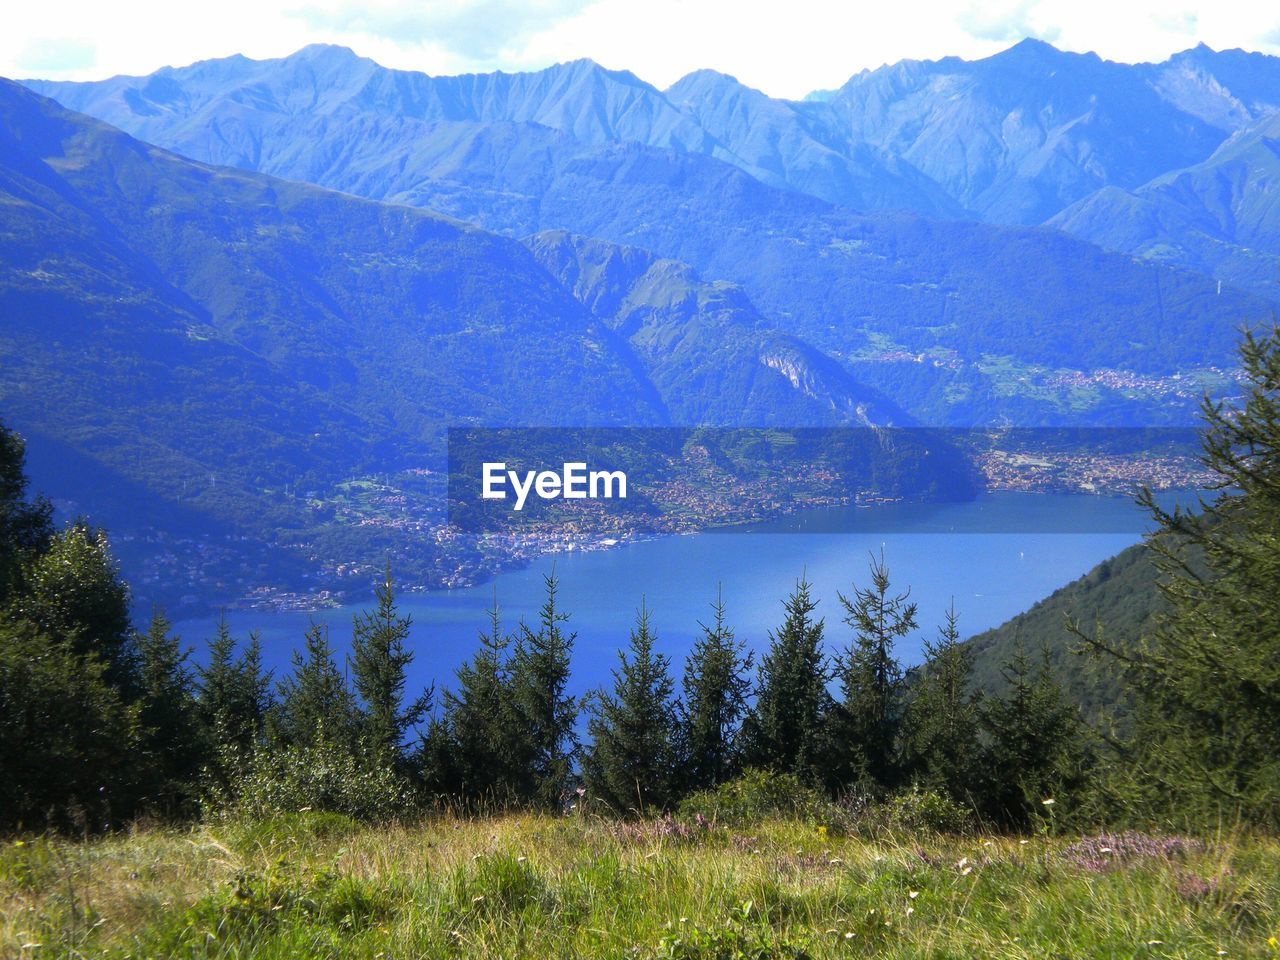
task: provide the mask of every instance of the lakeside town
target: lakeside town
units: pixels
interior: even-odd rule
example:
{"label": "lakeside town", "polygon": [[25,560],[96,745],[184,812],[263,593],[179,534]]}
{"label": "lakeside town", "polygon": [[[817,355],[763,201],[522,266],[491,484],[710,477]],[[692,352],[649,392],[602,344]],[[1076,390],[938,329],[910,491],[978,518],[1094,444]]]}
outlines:
{"label": "lakeside town", "polygon": [[[649,494],[653,509],[638,511],[607,509],[600,501],[561,502],[550,514],[489,532],[467,534],[451,523],[438,497],[423,496],[440,489],[438,482],[421,485],[429,471],[414,470],[405,477],[360,478],[346,483],[327,500],[337,522],[351,534],[385,546],[379,562],[352,562],[347,548],[305,541],[289,552],[296,559],[285,582],[273,582],[280,569],[266,548],[255,550],[242,538],[193,537],[174,540],[157,531],[118,541],[128,564],[141,567],[137,582],[177,611],[200,609],[199,590],[222,594],[227,609],[304,610],[340,605],[360,592],[390,561],[404,590],[469,587],[548,554],[605,550],[644,540],[777,519],[809,509],[891,503],[903,499],[875,489],[850,486],[831,468],[798,466],[766,477],[741,478],[704,459],[693,468],[654,485]],[[973,455],[980,491],[1131,496],[1143,485],[1156,490],[1203,489],[1211,475],[1191,455],[1058,452],[997,448]]]}

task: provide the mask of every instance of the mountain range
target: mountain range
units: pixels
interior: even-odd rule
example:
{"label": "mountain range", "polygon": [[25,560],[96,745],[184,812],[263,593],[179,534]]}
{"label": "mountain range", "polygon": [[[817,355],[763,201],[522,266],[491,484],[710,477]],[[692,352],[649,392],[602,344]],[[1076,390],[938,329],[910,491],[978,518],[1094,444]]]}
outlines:
{"label": "mountain range", "polygon": [[1191,422],[1201,388],[1227,393],[1238,325],[1271,315],[1279,244],[1273,192],[1280,99],[1280,59],[1198,47],[1158,64],[1122,65],[1028,40],[984,61],[905,62],[858,74],[840,89],[802,101],[777,100],[713,70],[696,71],[665,90],[583,59],[532,73],[438,77],[384,68],[341,47],[315,46],[274,61],[234,57],[90,83],[0,82],[0,416],[29,436],[39,484],[132,536],[138,521],[265,543],[275,554],[222,585],[235,591],[288,561],[309,569],[404,544],[403,528],[386,525],[386,505],[409,499],[420,514],[450,425],[1158,424]]}
{"label": "mountain range", "polygon": [[[687,263],[706,279],[738,282],[769,324],[835,357],[919,419],[960,425],[1002,419],[1018,422],[1149,422],[1192,417],[1194,403],[1177,391],[1117,391],[1093,371],[1117,368],[1160,377],[1228,363],[1238,324],[1270,315],[1266,292],[1218,285],[1177,260],[1149,266],[1071,240],[1060,231],[973,222],[973,216],[1022,222],[1053,214],[1097,188],[1140,186],[1148,176],[1211,153],[1239,125],[1270,114],[1278,60],[1197,48],[1160,65],[1125,66],[1027,41],[987,61],[910,63],[861,74],[823,102],[780,102],[711,71],[699,71],[662,92],[628,74],[580,60],[535,73],[436,78],[386,69],[341,47],[311,47],[277,61],[233,58],[87,84],[33,82],[31,86],[141,137],[193,157],[440,211],[517,238],[550,229],[599,238]],[[1037,196],[1036,214],[1012,213]]]}

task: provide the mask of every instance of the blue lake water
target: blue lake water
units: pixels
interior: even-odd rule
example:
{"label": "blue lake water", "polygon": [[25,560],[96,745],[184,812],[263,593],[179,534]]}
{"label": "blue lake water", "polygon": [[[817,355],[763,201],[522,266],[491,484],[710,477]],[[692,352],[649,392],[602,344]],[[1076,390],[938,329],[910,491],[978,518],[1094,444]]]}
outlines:
{"label": "blue lake water", "polygon": [[[450,684],[455,668],[472,654],[496,592],[505,627],[513,628],[522,617],[533,623],[544,596],[543,577],[554,569],[560,581],[560,601],[577,636],[573,654],[573,690],[580,693],[607,682],[642,598],[649,604],[660,647],[679,667],[720,588],[731,624],[752,649],[763,649],[782,616],[782,601],[801,575],[807,575],[826,621],[828,646],[834,650],[848,641],[837,594],[866,583],[869,555],[883,551],[894,584],[919,604],[920,631],[902,643],[898,653],[906,665],[920,661],[922,636],[933,636],[953,597],[964,636],[998,625],[1139,539],[1150,524],[1146,516],[1128,499],[1079,495],[1000,493],[968,503],[940,505],[897,504],[815,511],[740,531],[671,537],[600,551],[551,555],[481,586],[400,596],[401,610],[412,616],[413,684]],[[329,625],[331,642],[339,652],[347,650],[356,606],[309,613],[231,612],[227,617],[237,637],[259,630],[267,664],[281,675],[311,620]],[[177,630],[200,659],[213,619],[179,622]]]}

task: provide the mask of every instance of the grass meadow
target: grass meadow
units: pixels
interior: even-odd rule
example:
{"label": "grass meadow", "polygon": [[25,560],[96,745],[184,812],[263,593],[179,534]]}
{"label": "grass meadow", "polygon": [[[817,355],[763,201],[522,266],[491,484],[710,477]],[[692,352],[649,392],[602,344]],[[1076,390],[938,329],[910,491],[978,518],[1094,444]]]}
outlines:
{"label": "grass meadow", "polygon": [[621,823],[581,816],[436,817],[413,824],[369,827],[333,815],[305,813],[265,823],[228,822],[186,829],[152,828],[78,841],[47,837],[9,838],[0,845],[0,956],[158,958],[521,958],[622,957],[657,958],[1059,958],[1280,957],[1280,844],[1273,839],[1226,835],[1202,839],[1131,834],[1082,838],[918,835],[838,836],[823,824],[774,818],[743,829],[665,820]]}

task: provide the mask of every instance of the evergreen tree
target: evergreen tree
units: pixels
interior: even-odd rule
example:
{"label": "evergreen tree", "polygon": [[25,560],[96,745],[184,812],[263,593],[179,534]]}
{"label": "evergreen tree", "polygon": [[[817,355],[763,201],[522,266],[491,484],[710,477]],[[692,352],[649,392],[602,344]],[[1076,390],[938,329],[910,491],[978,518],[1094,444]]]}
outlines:
{"label": "evergreen tree", "polygon": [[643,603],[630,636],[629,652],[619,651],[620,667],[614,671],[614,692],[598,692],[589,726],[592,742],[583,764],[589,796],[608,805],[615,812],[645,813],[666,808],[676,799],[678,764],[677,746],[678,724],[669,659],[655,652],[648,608]]}
{"label": "evergreen tree", "polygon": [[1147,813],[1201,824],[1235,816],[1269,828],[1280,825],[1280,585],[1280,326],[1260,333],[1245,332],[1239,351],[1246,386],[1242,405],[1203,400],[1202,462],[1219,476],[1217,498],[1201,502],[1199,512],[1161,510],[1149,490],[1140,499],[1160,525],[1147,541],[1161,577],[1160,589],[1171,611],[1144,642],[1116,644],[1099,634],[1084,638],[1125,666],[1136,703],[1133,739],[1121,755],[1121,767],[1132,772],[1140,799]]}
{"label": "evergreen tree", "polygon": [[747,707],[750,684],[747,675],[751,667],[751,656],[745,652],[745,644],[735,640],[733,631],[725,623],[725,607],[720,594],[713,605],[714,619],[710,626],[700,623],[701,634],[687,659],[684,676],[684,700],[681,723],[685,754],[685,785],[692,790],[711,788],[727,780],[735,773],[738,732]]}
{"label": "evergreen tree", "polygon": [[573,758],[577,746],[574,730],[577,714],[576,701],[566,693],[570,671],[570,657],[576,634],[565,632],[564,624],[570,619],[557,605],[558,581],[553,573],[545,577],[546,599],[540,611],[538,627],[535,631],[522,623],[514,659],[514,683],[517,712],[528,746],[528,762],[522,772],[521,797],[547,807],[556,807],[569,784]]}
{"label": "evergreen tree", "polygon": [[528,738],[517,709],[514,685],[508,662],[509,638],[503,633],[495,589],[489,631],[480,633],[480,648],[472,659],[457,670],[457,690],[444,693],[444,717],[441,729],[434,732],[437,738],[445,737],[452,756],[443,762],[439,759],[434,762],[436,784],[471,800],[481,800],[502,804],[514,798],[518,792],[522,772],[531,761]]}
{"label": "evergreen tree", "polygon": [[171,625],[160,608],[155,608],[147,631],[138,640],[140,672],[140,717],[151,768],[151,801],[168,813],[183,812],[195,799],[195,787],[200,768],[205,759],[206,740],[201,734],[194,678],[186,663],[189,653],[171,632]]}
{"label": "evergreen tree", "polygon": [[823,729],[831,701],[825,685],[831,676],[822,651],[823,619],[813,617],[818,603],[810,597],[810,583],[802,578],[784,604],[785,617],[780,629],[770,632],[770,648],[760,664],[756,689],[756,702],[747,715],[743,730],[748,765],[776,772],[793,774],[810,783],[821,782]]}
{"label": "evergreen tree", "polygon": [[252,633],[242,655],[236,658],[236,643],[231,634],[224,615],[219,620],[214,638],[210,641],[207,666],[200,670],[200,690],[199,705],[203,724],[217,754],[229,761],[246,759],[262,738],[273,703],[270,675],[263,672],[260,641],[256,633]]}
{"label": "evergreen tree", "polygon": [[138,759],[143,747],[137,705],[126,703],[119,689],[106,680],[107,666],[98,658],[77,653],[67,642],[42,634],[27,621],[0,622],[0,778],[0,829],[39,829],[45,826],[106,829],[133,815],[140,773]]}
{"label": "evergreen tree", "polygon": [[1083,783],[1086,768],[1085,729],[1073,707],[1067,703],[1051,671],[1047,651],[1036,668],[1020,643],[1012,657],[1003,665],[1002,675],[1009,688],[1004,697],[986,699],[979,718],[989,740],[981,763],[986,775],[981,801],[982,811],[994,822],[1013,828],[1024,828],[1046,809],[1045,800],[1060,804],[1066,812]]}
{"label": "evergreen tree", "polygon": [[409,730],[421,721],[430,708],[431,690],[425,691],[409,705],[403,704],[408,670],[414,655],[404,646],[410,634],[411,618],[398,616],[389,565],[382,581],[376,588],[376,609],[370,613],[357,615],[354,620],[351,664],[354,685],[362,703],[359,727],[362,740],[373,756],[374,762],[391,767],[399,766],[402,757],[405,738]]}
{"label": "evergreen tree", "polygon": [[120,578],[104,532],[79,521],[54,534],[43,551],[28,564],[23,576],[23,591],[11,600],[10,615],[33,624],[37,631],[67,643],[77,654],[97,656],[105,664],[107,680],[120,688],[128,700],[138,695],[137,659],[129,613],[128,589]]}
{"label": "evergreen tree", "polygon": [[924,640],[925,657],[905,719],[908,760],[913,776],[922,786],[950,796],[960,803],[973,803],[979,774],[979,698],[970,691],[972,663],[969,651],[960,641],[957,616],[953,602],[948,608],[937,641]]}
{"label": "evergreen tree", "polygon": [[26,498],[28,480],[25,474],[25,444],[20,436],[0,425],[0,610],[22,589],[23,567],[46,549],[53,535],[52,506],[46,498],[38,497],[30,502]]}
{"label": "evergreen tree", "polygon": [[280,684],[276,737],[285,744],[294,747],[337,745],[354,749],[356,721],[356,705],[352,693],[334,660],[333,651],[328,641],[327,628],[312,623],[305,636],[305,654],[295,652],[293,660],[293,673]]}
{"label": "evergreen tree", "polygon": [[838,659],[836,671],[843,697],[831,712],[829,784],[835,790],[857,783],[877,790],[899,785],[900,771],[897,754],[901,713],[902,670],[894,654],[894,643],[916,629],[916,604],[908,601],[909,593],[891,594],[889,573],[882,554],[878,559],[873,556],[870,563],[871,585],[855,589],[852,598],[837,594],[845,613],[844,622],[855,631],[850,646]]}

